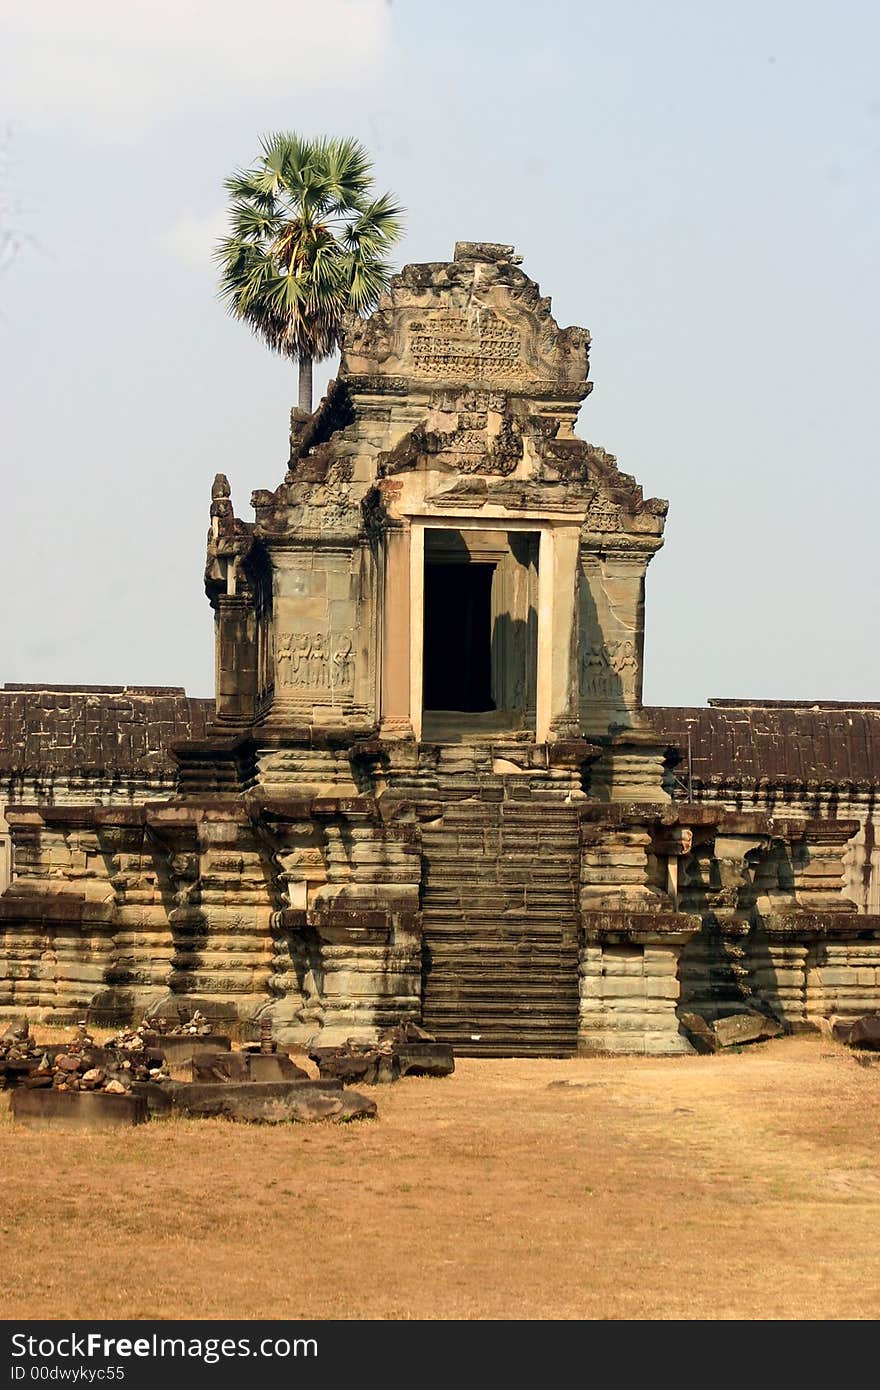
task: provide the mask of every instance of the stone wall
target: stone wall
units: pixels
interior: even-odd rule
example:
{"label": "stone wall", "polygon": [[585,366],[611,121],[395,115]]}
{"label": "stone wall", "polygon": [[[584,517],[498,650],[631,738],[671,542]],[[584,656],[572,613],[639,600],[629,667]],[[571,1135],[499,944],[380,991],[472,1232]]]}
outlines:
{"label": "stone wall", "polygon": [[203,736],[214,701],[192,699],[179,687],[72,686],[8,684],[0,688],[0,894],[9,884],[13,870],[10,834],[5,815],[7,805],[133,805],[174,795],[177,778],[176,762],[170,749],[178,741]]}
{"label": "stone wall", "polygon": [[645,712],[667,748],[666,788],[673,798],[737,810],[856,821],[857,831],[848,841],[844,857],[846,895],[862,913],[878,914],[880,903],[880,705],[839,702],[763,702],[713,699],[708,708],[651,708]]}

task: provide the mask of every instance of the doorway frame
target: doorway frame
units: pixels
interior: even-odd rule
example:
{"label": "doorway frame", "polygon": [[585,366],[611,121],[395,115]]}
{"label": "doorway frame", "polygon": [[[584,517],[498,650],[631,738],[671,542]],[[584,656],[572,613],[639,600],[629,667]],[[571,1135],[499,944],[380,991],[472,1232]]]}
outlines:
{"label": "doorway frame", "polygon": [[532,519],[518,518],[453,517],[446,518],[411,518],[409,554],[410,680],[409,700],[411,724],[416,741],[421,742],[423,722],[425,531],[479,531],[494,530],[537,533],[539,538],[538,563],[536,710],[535,742],[542,743],[548,741],[552,712],[552,692],[551,679],[553,644],[554,540],[552,525]]}

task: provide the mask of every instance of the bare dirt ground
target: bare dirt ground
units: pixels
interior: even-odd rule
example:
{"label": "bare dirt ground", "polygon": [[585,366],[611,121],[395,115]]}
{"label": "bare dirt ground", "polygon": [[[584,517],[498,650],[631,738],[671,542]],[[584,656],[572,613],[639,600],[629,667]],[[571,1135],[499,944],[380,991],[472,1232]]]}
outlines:
{"label": "bare dirt ground", "polygon": [[868,1068],[827,1038],[791,1038],[710,1058],[460,1061],[452,1079],[411,1079],[374,1090],[380,1118],[349,1125],[246,1127],[220,1121],[157,1121],[124,1134],[49,1135],[17,1129],[0,1102],[0,1233],[5,1319],[294,1317],[392,1319],[592,1319],[877,1318],[880,1308],[880,1066]]}

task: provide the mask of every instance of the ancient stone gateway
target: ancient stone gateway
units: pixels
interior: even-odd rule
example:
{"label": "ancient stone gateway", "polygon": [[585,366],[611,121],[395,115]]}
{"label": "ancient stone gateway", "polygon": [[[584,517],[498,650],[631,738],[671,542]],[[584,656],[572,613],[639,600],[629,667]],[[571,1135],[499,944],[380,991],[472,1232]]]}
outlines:
{"label": "ancient stone gateway", "polygon": [[588,387],[588,332],[559,326],[510,246],[458,243],[452,263],[406,266],[369,320],[350,323],[339,375],[314,415],[293,412],[289,469],[276,489],[253,493],[254,521],[235,517],[225,477],[215,478],[205,584],[216,617],[216,706],[203,737],[178,743],[175,794],[129,805],[17,806],[7,811],[17,875],[1,901],[6,936],[5,1009],[114,1018],[186,1000],[219,1017],[270,1018],[279,1037],[328,1045],[412,1018],[465,1053],[563,1055],[579,1051],[677,1052],[691,1049],[678,1024],[682,1008],[715,1015],[759,1007],[795,1027],[876,1007],[880,996],[880,924],[843,896],[843,853],[859,826],[848,820],[762,813],[670,800],[666,745],[641,705],[646,565],[662,543],[666,502],[648,499],[608,454],[573,433]]}

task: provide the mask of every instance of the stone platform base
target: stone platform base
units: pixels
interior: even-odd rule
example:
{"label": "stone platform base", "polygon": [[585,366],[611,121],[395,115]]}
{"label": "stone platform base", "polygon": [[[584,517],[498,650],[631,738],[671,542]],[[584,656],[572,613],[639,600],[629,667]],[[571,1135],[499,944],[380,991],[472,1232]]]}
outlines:
{"label": "stone platform base", "polygon": [[147,1102],[143,1096],[107,1094],[103,1092],[61,1091],[52,1088],[38,1089],[19,1088],[13,1094],[11,1100],[12,1117],[15,1122],[32,1129],[59,1129],[89,1131],[125,1128],[145,1122],[149,1117]]}

